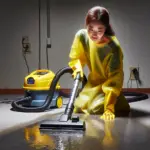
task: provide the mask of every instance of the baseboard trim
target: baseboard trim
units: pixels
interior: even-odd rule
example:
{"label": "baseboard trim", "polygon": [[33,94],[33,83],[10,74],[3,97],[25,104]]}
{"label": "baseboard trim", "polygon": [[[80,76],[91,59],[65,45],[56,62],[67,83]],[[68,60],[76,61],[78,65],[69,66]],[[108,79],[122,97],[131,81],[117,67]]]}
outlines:
{"label": "baseboard trim", "polygon": [[14,94],[24,94],[24,90],[22,89],[0,89],[0,95]]}
{"label": "baseboard trim", "polygon": [[148,93],[146,94],[150,93],[150,88],[123,88],[123,91],[135,92]]}
{"label": "baseboard trim", "polygon": [[[24,90],[22,89],[0,89],[0,95],[8,95],[8,94],[10,95],[13,94],[11,95],[16,94],[19,95],[17,94],[21,95],[24,94]],[[135,92],[150,93],[150,88],[123,88],[123,91],[134,92]],[[67,94],[70,93],[71,89],[65,89],[63,88],[60,90]]]}

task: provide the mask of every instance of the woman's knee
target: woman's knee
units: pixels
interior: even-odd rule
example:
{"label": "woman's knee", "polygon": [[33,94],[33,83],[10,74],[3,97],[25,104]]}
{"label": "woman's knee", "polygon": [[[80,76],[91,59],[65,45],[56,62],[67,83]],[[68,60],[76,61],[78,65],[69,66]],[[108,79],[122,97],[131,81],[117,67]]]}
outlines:
{"label": "woman's knee", "polygon": [[88,112],[91,114],[102,114],[104,111],[104,104],[100,104],[102,105],[99,105],[95,107],[92,106],[92,105],[88,107]]}

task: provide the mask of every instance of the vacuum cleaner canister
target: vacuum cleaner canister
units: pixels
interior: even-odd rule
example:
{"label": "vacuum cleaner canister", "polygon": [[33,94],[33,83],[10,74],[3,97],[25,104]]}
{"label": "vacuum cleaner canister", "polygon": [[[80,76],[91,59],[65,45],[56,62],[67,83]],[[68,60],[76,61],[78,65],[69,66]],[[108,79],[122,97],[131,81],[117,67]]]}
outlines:
{"label": "vacuum cleaner canister", "polygon": [[[51,83],[55,75],[51,70],[47,70],[43,69],[44,70],[37,70],[32,72],[32,73],[25,77],[23,89],[25,90],[25,97],[31,97],[32,99],[33,100],[29,103],[24,103],[24,106],[29,107],[38,107],[43,105],[45,101],[48,94]],[[60,87],[59,82],[56,87],[56,89],[54,93],[53,99],[50,106],[48,107],[61,108],[63,104],[62,96],[61,98],[59,95],[59,91]]]}

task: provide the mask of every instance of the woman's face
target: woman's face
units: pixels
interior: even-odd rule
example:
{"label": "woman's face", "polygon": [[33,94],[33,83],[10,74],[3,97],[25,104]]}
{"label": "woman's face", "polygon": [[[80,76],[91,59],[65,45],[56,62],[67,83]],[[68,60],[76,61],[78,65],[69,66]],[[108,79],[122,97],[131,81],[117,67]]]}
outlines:
{"label": "woman's face", "polygon": [[100,23],[95,21],[96,22],[91,22],[87,27],[88,32],[89,36],[91,39],[92,40],[97,43],[98,41],[99,43],[102,39],[102,38],[104,35],[106,28],[103,24]]}

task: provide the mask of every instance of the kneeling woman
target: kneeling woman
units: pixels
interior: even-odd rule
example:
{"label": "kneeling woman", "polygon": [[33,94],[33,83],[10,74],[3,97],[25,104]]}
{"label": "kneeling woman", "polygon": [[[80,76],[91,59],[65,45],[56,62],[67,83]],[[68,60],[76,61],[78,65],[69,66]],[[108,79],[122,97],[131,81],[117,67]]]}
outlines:
{"label": "kneeling woman", "polygon": [[130,107],[122,92],[123,80],[124,80],[123,63],[123,54],[121,49],[120,44],[115,35],[110,25],[109,18],[109,13],[106,8],[101,7],[97,6],[90,9],[87,14],[86,19],[86,29],[80,29],[76,34],[73,43],[71,47],[70,56],[69,54],[70,60],[69,65],[74,71],[73,76],[75,76],[77,72],[80,72],[83,77],[83,68],[86,64],[88,67],[90,72],[88,76],[88,81],[87,83],[75,101],[75,107],[74,112],[78,113],[99,114],[103,114],[100,118],[107,119],[114,119],[116,114],[124,112],[127,113],[130,111]]}

